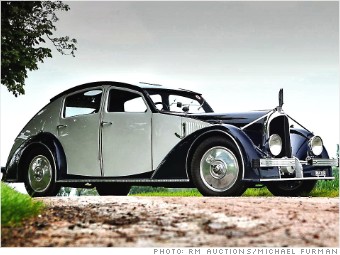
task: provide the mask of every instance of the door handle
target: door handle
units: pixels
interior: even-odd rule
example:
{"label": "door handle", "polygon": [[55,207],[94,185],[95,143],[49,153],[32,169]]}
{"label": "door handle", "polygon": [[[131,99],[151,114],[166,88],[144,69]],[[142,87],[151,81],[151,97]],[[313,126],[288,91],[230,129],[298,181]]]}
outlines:
{"label": "door handle", "polygon": [[57,125],[57,129],[59,130],[61,128],[66,128],[67,126],[68,125],[59,124],[61,125]]}
{"label": "door handle", "polygon": [[186,124],[185,121],[182,125],[182,129],[183,135],[181,136],[180,134],[176,133],[175,132],[175,136],[181,139],[185,138],[186,136]]}
{"label": "door handle", "polygon": [[112,122],[101,121],[103,122],[100,123],[102,127],[106,125],[112,125]]}

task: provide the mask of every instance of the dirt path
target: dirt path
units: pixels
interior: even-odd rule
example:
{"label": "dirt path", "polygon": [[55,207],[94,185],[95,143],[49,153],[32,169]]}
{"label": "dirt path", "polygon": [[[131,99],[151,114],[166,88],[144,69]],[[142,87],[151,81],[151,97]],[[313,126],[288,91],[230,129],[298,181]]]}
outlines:
{"label": "dirt path", "polygon": [[188,246],[193,247],[203,246],[208,247],[276,247],[304,247],[308,246],[323,247],[339,247],[339,200],[335,198],[284,198],[272,197],[268,198],[248,197],[235,198],[171,197],[131,197],[65,197],[47,198],[41,199],[50,206],[42,215],[26,222],[22,227],[12,228],[2,228],[2,246],[74,246],[78,247],[87,246],[150,247],[184,247]]}

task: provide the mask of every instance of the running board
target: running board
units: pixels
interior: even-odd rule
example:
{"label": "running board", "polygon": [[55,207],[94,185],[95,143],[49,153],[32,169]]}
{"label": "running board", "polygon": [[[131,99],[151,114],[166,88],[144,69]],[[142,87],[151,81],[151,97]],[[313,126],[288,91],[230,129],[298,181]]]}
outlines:
{"label": "running board", "polygon": [[158,180],[152,179],[66,179],[62,180],[58,180],[55,182],[60,183],[160,183],[183,182],[190,182],[190,180],[188,179],[156,179]]}
{"label": "running board", "polygon": [[275,182],[278,181],[292,181],[309,180],[333,180],[336,178],[334,177],[304,177],[302,178],[276,178],[258,179],[243,179],[243,181],[258,181],[262,182],[271,181]]}

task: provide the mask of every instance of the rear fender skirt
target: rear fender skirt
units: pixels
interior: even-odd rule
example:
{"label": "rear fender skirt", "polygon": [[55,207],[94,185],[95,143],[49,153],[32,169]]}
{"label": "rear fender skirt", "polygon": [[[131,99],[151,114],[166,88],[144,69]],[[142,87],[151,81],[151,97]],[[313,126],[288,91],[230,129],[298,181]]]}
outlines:
{"label": "rear fender skirt", "polygon": [[215,125],[203,128],[189,135],[183,139],[170,151],[157,168],[152,176],[152,179],[190,179],[190,166],[193,154],[201,142],[202,141],[210,137],[218,135],[224,137],[233,141],[240,150],[245,171],[243,178],[259,178],[259,174],[257,170],[252,170],[251,165],[252,159],[258,159],[259,155],[254,144],[248,136],[240,129],[232,125]]}
{"label": "rear fender skirt", "polygon": [[6,171],[4,177],[4,181],[15,182],[19,182],[23,181],[21,170],[21,166],[24,162],[23,156],[31,149],[37,146],[43,146],[47,148],[51,153],[54,159],[57,173],[57,179],[62,178],[65,176],[67,169],[66,157],[62,146],[57,138],[53,134],[46,132],[41,132],[36,135],[29,138],[22,144],[18,148],[13,154],[13,155],[8,161],[6,167]]}

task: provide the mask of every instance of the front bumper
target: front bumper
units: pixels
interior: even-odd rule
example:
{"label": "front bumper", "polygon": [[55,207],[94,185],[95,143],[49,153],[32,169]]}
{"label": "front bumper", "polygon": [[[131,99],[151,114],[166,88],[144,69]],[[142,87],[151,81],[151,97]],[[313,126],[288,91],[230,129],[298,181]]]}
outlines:
{"label": "front bumper", "polygon": [[271,158],[259,159],[253,160],[252,164],[253,168],[262,169],[269,168],[278,167],[280,173],[282,169],[289,169],[290,173],[296,176],[292,178],[278,178],[273,179],[269,178],[261,178],[260,181],[271,181],[276,180],[274,181],[297,180],[311,180],[315,179],[322,180],[331,180],[335,177],[326,176],[325,171],[314,171],[314,177],[304,177],[303,165],[317,167],[339,167],[339,158],[335,159],[330,159],[314,158],[306,160],[300,160],[295,157],[291,158]]}

